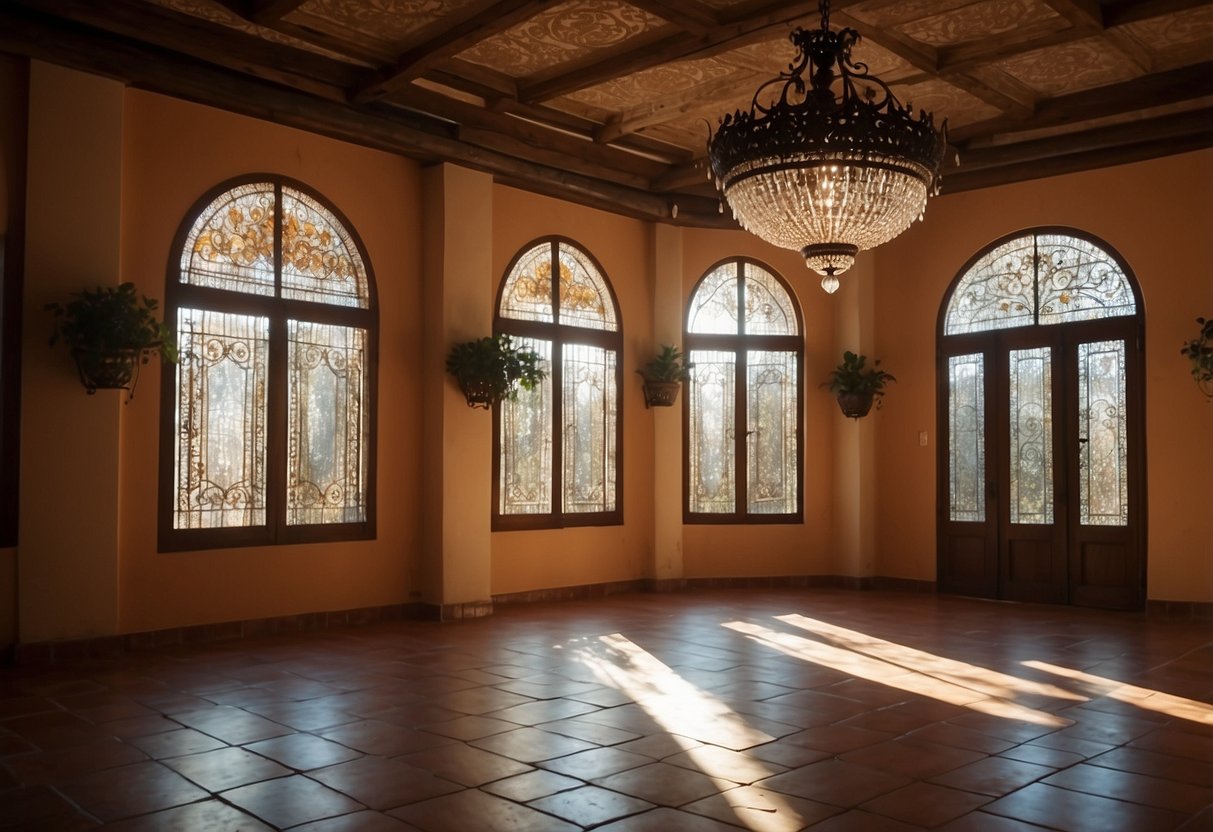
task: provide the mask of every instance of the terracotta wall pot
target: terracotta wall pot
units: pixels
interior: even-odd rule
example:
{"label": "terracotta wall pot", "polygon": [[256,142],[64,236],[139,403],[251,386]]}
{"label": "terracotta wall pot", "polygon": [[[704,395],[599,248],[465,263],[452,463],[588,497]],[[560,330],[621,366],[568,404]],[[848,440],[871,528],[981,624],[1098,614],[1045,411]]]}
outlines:
{"label": "terracotta wall pot", "polygon": [[657,407],[666,407],[673,406],[676,402],[681,383],[677,381],[652,381],[646,380],[643,385],[646,408]]}
{"label": "terracotta wall pot", "polygon": [[874,393],[838,393],[837,400],[840,408],[845,416],[857,419],[865,416],[870,412],[874,398]]}

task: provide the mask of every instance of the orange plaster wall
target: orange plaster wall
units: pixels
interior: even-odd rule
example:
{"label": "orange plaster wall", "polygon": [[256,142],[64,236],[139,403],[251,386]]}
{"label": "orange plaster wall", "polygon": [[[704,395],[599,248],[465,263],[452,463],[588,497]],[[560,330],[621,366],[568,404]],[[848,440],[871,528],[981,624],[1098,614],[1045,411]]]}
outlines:
{"label": "orange plaster wall", "polygon": [[[1196,334],[1195,316],[1213,316],[1213,151],[1205,150],[1146,162],[937,198],[928,207],[926,220],[876,252],[876,304],[878,353],[900,381],[887,399],[878,437],[879,492],[878,574],[926,580],[935,579],[935,338],[937,315],[944,292],[966,260],[998,236],[1031,226],[1057,224],[1081,229],[1100,237],[1123,256],[1139,280],[1145,305],[1148,538],[1148,598],[1160,600],[1213,601],[1213,519],[1206,486],[1213,463],[1213,405],[1197,392],[1178,347]],[[926,429],[931,446],[918,447],[917,433]]]}
{"label": "orange plaster wall", "polygon": [[623,525],[615,526],[533,531],[494,532],[492,536],[492,593],[496,594],[642,578],[651,556],[653,529],[652,453],[653,431],[651,415],[645,408],[636,371],[642,352],[651,348],[652,309],[651,230],[647,223],[503,186],[494,186],[493,239],[493,284],[486,289],[496,294],[510,261],[517,252],[539,236],[560,235],[576,241],[599,261],[614,289],[620,309],[624,342],[621,397],[623,404]]}
{"label": "orange plaster wall", "polygon": [[834,400],[817,386],[836,362],[832,355],[834,309],[842,295],[830,297],[819,288],[819,279],[807,270],[798,253],[772,247],[751,235],[736,231],[684,229],[684,304],[700,278],[715,264],[729,257],[748,256],[763,262],[786,280],[800,307],[805,334],[804,413],[804,525],[684,525],[684,567],[686,577],[735,577],[831,574],[832,511],[830,489],[833,462],[832,439],[836,425]]}
{"label": "orange plaster wall", "polygon": [[145,372],[136,397],[121,413],[120,631],[133,632],[186,625],[407,602],[418,581],[420,482],[420,411],[412,397],[420,385],[420,186],[418,165],[399,157],[144,92],[126,92],[122,238],[124,275],[161,299],[173,235],[189,208],[206,190],[231,177],[252,172],[282,173],[308,184],[336,204],[363,238],[377,281],[381,318],[378,432],[378,540],[347,543],[168,553],[156,552],[157,437],[159,426],[159,373]]}

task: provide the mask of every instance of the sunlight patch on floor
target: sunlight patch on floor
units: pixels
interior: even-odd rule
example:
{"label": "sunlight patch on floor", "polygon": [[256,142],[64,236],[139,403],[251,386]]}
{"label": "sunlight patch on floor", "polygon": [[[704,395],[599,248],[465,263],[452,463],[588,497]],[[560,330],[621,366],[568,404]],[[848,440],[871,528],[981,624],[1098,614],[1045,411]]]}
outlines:
{"label": "sunlight patch on floor", "polygon": [[[842,673],[987,714],[1055,728],[1062,728],[1072,724],[1071,720],[1018,704],[990,691],[996,689],[1013,695],[1013,691],[987,680],[979,686],[972,683],[986,674],[1001,676],[979,667],[949,660],[939,660],[949,663],[951,671],[940,678],[931,672],[822,642],[747,622],[733,621],[722,625],[755,641],[790,656],[834,669]],[[1066,699],[1086,700],[1066,691]],[[961,665],[967,670],[962,674],[957,674],[955,665]],[[796,615],[779,618],[801,618]]]}
{"label": "sunlight patch on floor", "polygon": [[1013,699],[1017,696],[1033,695],[1078,702],[1085,701],[1089,698],[1058,686],[1022,678],[919,650],[798,614],[776,616],[781,621],[813,633],[838,646],[898,665],[910,671],[921,673],[998,698]]}
{"label": "sunlight patch on floor", "polygon": [[1083,685],[1092,695],[1103,696],[1130,704],[1141,709],[1204,724],[1213,725],[1213,706],[1203,702],[1189,699],[1152,689],[1137,686],[1036,660],[1022,661],[1024,666],[1070,679]]}
{"label": "sunlight patch on floor", "polygon": [[[688,682],[654,656],[621,634],[599,636],[597,640],[576,648],[576,655],[602,683],[626,693],[646,714],[681,746],[689,759],[716,783],[723,797],[746,828],[758,832],[786,832],[790,819],[798,819],[800,814],[776,792],[763,792],[764,806],[754,806],[754,799],[742,796],[750,790],[738,788],[737,782],[707,774],[715,767],[708,759],[716,746],[732,749],[743,749],[770,742],[775,738],[748,725],[745,718],[716,697]],[[762,762],[750,756],[752,782],[777,773],[770,770],[753,777],[753,768],[763,768]]]}

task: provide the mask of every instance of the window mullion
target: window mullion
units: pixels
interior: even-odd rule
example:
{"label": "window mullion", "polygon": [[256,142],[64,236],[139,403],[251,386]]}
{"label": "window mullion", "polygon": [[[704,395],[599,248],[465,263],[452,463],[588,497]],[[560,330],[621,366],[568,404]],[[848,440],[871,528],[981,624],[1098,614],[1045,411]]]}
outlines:
{"label": "window mullion", "polygon": [[735,485],[736,513],[741,520],[748,516],[748,494],[749,474],[748,451],[749,444],[748,409],[748,354],[743,343],[735,353],[734,410],[735,414]]}
{"label": "window mullion", "polygon": [[[286,529],[286,510],[288,426],[287,401],[288,368],[287,327],[286,316],[276,309],[269,319],[269,365],[267,375],[267,412],[266,499],[267,521],[272,530],[275,542],[282,542]],[[282,231],[284,223],[282,212],[282,184],[275,184],[274,243],[274,266],[275,298],[281,298],[282,272]]]}

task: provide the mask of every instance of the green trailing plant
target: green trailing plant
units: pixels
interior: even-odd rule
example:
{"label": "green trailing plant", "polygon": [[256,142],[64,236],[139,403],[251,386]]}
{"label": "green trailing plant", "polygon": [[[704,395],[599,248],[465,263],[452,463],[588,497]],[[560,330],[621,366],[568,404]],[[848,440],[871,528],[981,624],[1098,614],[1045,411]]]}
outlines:
{"label": "green trailing plant", "polygon": [[870,367],[867,363],[867,357],[848,351],[843,352],[843,361],[830,372],[828,380],[822,385],[836,395],[845,415],[854,418],[858,418],[868,413],[874,400],[879,409],[881,397],[885,394],[885,385],[897,380],[892,374],[880,368],[880,359],[873,361]]}
{"label": "green trailing plant", "polygon": [[516,347],[510,335],[500,334],[457,344],[451,350],[446,359],[446,371],[457,380],[469,406],[487,409],[503,399],[516,397],[519,387],[531,391],[548,376],[541,365],[542,357],[532,349]]}
{"label": "green trailing plant", "polygon": [[694,366],[687,362],[682,352],[675,345],[663,345],[657,355],[645,364],[638,372],[646,381],[667,382],[683,382],[690,379],[690,369]]}
{"label": "green trailing plant", "polygon": [[1181,348],[1181,354],[1188,358],[1191,364],[1191,374],[1199,389],[1207,396],[1213,398],[1213,318],[1207,319],[1198,316],[1196,323],[1201,327],[1197,337],[1186,342]]}
{"label": "green trailing plant", "polygon": [[69,347],[76,362],[82,382],[91,395],[96,389],[119,388],[133,390],[139,365],[148,363],[155,354],[172,363],[178,360],[176,345],[168,328],[156,316],[157,300],[139,294],[133,282],[125,282],[117,286],[101,286],[75,293],[67,303],[48,303],[45,308],[54,315],[55,322],[50,341],[52,346],[61,340]]}

